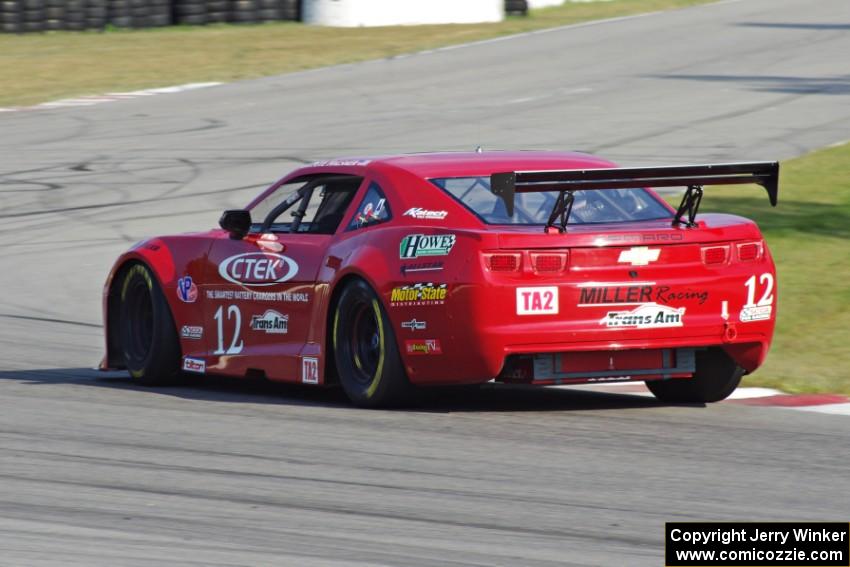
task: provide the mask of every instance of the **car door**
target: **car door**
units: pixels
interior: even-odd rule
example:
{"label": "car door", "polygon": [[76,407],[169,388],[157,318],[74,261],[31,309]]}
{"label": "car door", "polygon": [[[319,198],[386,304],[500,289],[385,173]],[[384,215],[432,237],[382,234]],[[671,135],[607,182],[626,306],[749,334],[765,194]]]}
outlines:
{"label": "car door", "polygon": [[264,376],[272,380],[313,382],[317,373],[304,371],[301,354],[308,340],[317,299],[316,280],[330,244],[362,181],[358,176],[323,176],[282,186],[252,210],[252,230],[243,239],[234,239],[226,235],[215,241],[210,252],[212,270],[205,287],[205,323],[210,332],[209,341],[212,364],[208,364],[206,372],[240,376]]}

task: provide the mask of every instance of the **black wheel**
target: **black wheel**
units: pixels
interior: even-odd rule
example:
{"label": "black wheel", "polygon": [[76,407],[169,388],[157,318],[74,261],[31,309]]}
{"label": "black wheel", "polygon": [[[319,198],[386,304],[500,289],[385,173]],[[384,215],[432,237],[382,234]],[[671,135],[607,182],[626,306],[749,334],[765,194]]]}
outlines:
{"label": "black wheel", "polygon": [[127,270],[120,285],[119,333],[125,364],[131,376],[139,383],[146,386],[169,385],[179,381],[181,352],[173,318],[168,305],[158,284],[154,279],[148,268],[141,264],[135,264]]}
{"label": "black wheel", "polygon": [[697,351],[696,356],[696,371],[693,377],[688,379],[655,380],[646,382],[647,387],[659,400],[670,403],[708,403],[720,401],[728,397],[738,386],[744,373],[743,369],[736,364],[734,360],[721,349],[713,348],[705,351]]}
{"label": "black wheel", "polygon": [[400,405],[409,402],[413,389],[407,378],[398,350],[393,330],[378,297],[365,281],[359,280],[347,285],[342,292],[333,315],[332,334],[335,365],[343,389],[354,404],[364,407],[383,407]]}

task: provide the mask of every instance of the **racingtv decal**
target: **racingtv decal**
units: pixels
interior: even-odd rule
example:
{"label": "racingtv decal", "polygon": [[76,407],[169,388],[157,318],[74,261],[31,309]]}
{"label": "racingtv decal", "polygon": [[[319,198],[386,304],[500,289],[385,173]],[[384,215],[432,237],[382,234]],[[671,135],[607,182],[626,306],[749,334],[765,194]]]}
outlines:
{"label": "racingtv decal", "polygon": [[318,384],[319,380],[319,376],[318,359],[314,357],[304,357],[302,360],[302,382],[308,384]]}
{"label": "racingtv decal", "polygon": [[182,370],[187,372],[200,373],[205,373],[205,360],[187,357],[186,356],[183,360]]}
{"label": "racingtv decal", "polygon": [[178,278],[177,285],[177,293],[180,300],[187,303],[194,303],[198,297],[198,289],[192,278],[189,276]]}
{"label": "racingtv decal", "polygon": [[439,339],[422,339],[420,340],[409,340],[405,341],[405,350],[408,355],[421,355],[442,354],[441,345]]}
{"label": "racingtv decal", "polygon": [[670,304],[685,301],[694,301],[701,306],[709,299],[709,292],[705,290],[698,290],[690,288],[674,289],[669,286],[656,286],[655,282],[631,283],[603,283],[596,282],[589,284],[579,284],[580,294],[578,307],[588,307],[602,305],[638,305],[650,303]]}
{"label": "racingtv decal", "polygon": [[405,321],[400,324],[403,329],[414,330],[425,330],[427,326],[427,323],[423,321],[420,321],[415,318],[409,321]]}
{"label": "racingtv decal", "polygon": [[653,303],[639,306],[630,311],[610,311],[600,320],[600,324],[610,328],[655,328],[678,327],[683,326],[683,320],[686,308],[674,308]]}
{"label": "racingtv decal", "polygon": [[453,234],[429,235],[421,234],[412,234],[404,237],[400,244],[400,259],[406,259],[431,256],[447,256],[455,244],[457,237]]}
{"label": "racingtv decal", "polygon": [[306,303],[310,301],[309,294],[305,292],[265,292],[238,290],[206,290],[206,295],[207,299],[225,300],[237,300],[264,301],[283,302]]}
{"label": "racingtv decal", "polygon": [[392,289],[390,301],[392,306],[443,305],[447,295],[447,284],[436,284],[430,283],[418,283],[396,287]]}
{"label": "racingtv decal", "polygon": [[448,213],[447,211],[434,211],[416,207],[408,209],[408,210],[402,215],[422,220],[443,220],[447,217]]}
{"label": "racingtv decal", "polygon": [[517,315],[539,315],[558,314],[559,310],[559,295],[557,286],[543,286],[539,287],[521,287],[516,289],[516,311]]}
{"label": "racingtv decal", "polygon": [[198,340],[202,338],[204,330],[202,326],[193,326],[185,325],[181,327],[181,332],[180,334],[181,338],[186,339]]}
{"label": "racingtv decal", "polygon": [[288,331],[288,324],[289,316],[280,313],[274,310],[269,309],[262,315],[256,315],[252,316],[250,328],[256,331],[263,331],[268,334],[286,334]]}
{"label": "racingtv decal", "polygon": [[279,254],[258,252],[250,252],[229,257],[219,264],[219,275],[224,279],[233,283],[249,286],[268,286],[288,281],[295,277],[298,271],[298,264],[290,258]]}

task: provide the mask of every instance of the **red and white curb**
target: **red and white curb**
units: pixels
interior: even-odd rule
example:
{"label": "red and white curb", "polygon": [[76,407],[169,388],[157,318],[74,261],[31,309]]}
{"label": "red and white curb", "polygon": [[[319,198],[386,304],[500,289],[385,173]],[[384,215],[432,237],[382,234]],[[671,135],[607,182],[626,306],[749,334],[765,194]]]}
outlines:
{"label": "red and white curb", "polygon": [[98,95],[90,95],[47,102],[32,106],[20,107],[10,107],[0,108],[0,112],[13,112],[43,110],[49,109],[90,106],[108,102],[152,96],[163,94],[170,94],[206,88],[221,85],[221,82],[204,82],[202,83],[191,83],[180,85],[139,90],[135,91],[107,93]]}
{"label": "red and white curb", "polygon": [[[737,388],[723,403],[741,405],[778,407],[788,409],[839,415],[850,415],[850,397],[836,394],[791,394],[770,388],[752,387]],[[653,396],[642,382],[621,383],[593,384],[569,386],[559,386],[591,391],[652,397]]]}

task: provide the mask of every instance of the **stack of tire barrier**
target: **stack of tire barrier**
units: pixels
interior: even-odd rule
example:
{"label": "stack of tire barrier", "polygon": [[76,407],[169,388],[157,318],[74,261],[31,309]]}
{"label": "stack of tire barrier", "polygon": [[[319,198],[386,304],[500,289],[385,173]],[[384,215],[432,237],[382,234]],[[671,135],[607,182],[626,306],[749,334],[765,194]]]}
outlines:
{"label": "stack of tire barrier", "polygon": [[527,15],[528,11],[528,4],[527,0],[505,0],[505,9],[506,13],[511,14],[518,14]]}
{"label": "stack of tire barrier", "polygon": [[301,20],[301,0],[0,0],[0,32],[13,33],[65,30],[103,29],[109,26],[124,28],[140,28],[164,26],[172,24],[201,25],[212,23],[253,23],[286,20]]}

